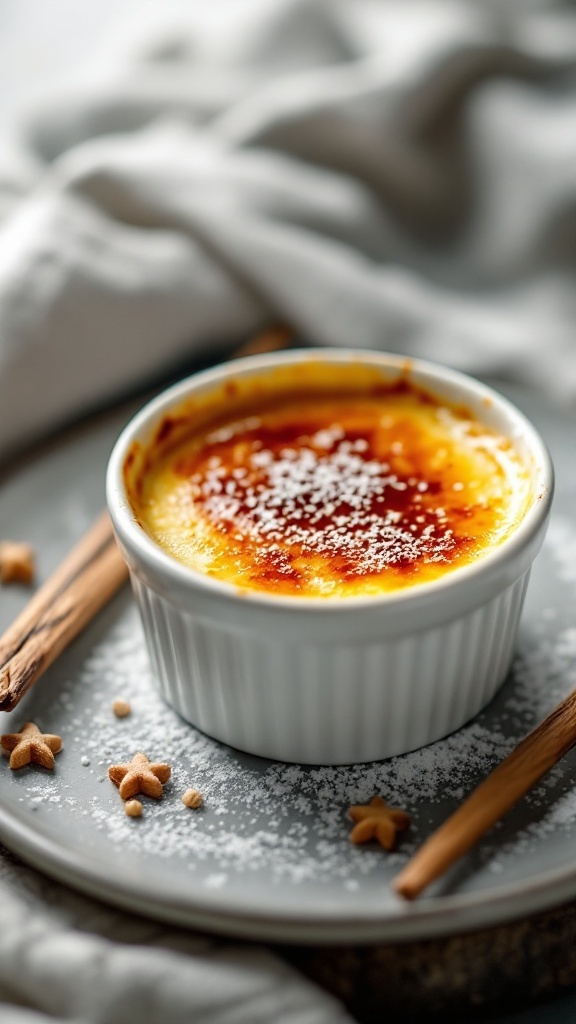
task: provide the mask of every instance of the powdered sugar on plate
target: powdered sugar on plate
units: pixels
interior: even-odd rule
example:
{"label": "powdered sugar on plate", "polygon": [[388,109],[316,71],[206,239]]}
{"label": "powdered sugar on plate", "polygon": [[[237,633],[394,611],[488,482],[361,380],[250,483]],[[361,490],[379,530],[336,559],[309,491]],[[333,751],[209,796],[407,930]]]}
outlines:
{"label": "powdered sugar on plate", "polygon": [[[121,855],[148,858],[193,879],[207,890],[223,890],[238,883],[278,887],[334,886],[351,896],[391,875],[423,839],[558,701],[576,685],[576,629],[564,615],[568,597],[562,587],[572,591],[575,579],[563,577],[554,587],[557,603],[552,616],[538,610],[536,626],[524,631],[511,677],[486,711],[455,734],[413,753],[369,765],[314,767],[268,762],[227,748],[194,729],[167,707],[156,692],[136,611],[127,599],[120,603],[109,630],[65,679],[60,676],[37,701],[39,725],[64,735],[64,747],[53,776],[27,769],[14,780],[19,800],[34,811],[37,822],[53,806],[109,851],[111,863]],[[536,852],[551,834],[576,830],[576,789],[572,785],[573,763],[568,757],[537,786],[505,825],[493,830],[473,856],[475,867],[487,869],[468,884],[486,885],[486,873],[499,882],[512,865]],[[412,814],[414,823],[393,854],[385,854],[376,846],[354,847],[348,840],[351,823],[346,814],[349,804],[365,802],[376,793]],[[139,750],[172,766],[172,777],[160,802],[145,798],[142,819],[127,818],[117,791],[106,775],[109,765],[130,759]],[[576,544],[576,532],[566,520],[552,526],[545,550],[546,565],[565,565],[561,555]],[[181,796],[189,786],[202,791],[204,806],[195,812],[183,806]],[[119,694],[132,705],[132,715],[120,720],[114,715],[110,703]]]}
{"label": "powdered sugar on plate", "polygon": [[[318,768],[269,763],[221,746],[180,720],[156,694],[137,617],[128,594],[117,598],[55,664],[13,713],[3,717],[2,731],[15,731],[27,718],[64,739],[53,774],[34,767],[14,773],[0,757],[0,839],[43,871],[79,888],[165,920],[244,935],[310,941],[374,941],[446,933],[503,921],[576,895],[576,752],[570,753],[431,893],[408,907],[390,891],[389,882],[412,851],[458,806],[465,795],[576,683],[576,543],[573,418],[562,411],[524,399],[553,451],[558,481],[547,542],[532,571],[513,673],[491,705],[467,727],[428,748],[378,764],[333,768]],[[7,534],[26,536],[38,551],[41,576],[60,562],[72,538],[87,528],[101,507],[103,473],[109,450],[127,415],[124,411],[82,433],[74,433],[7,480],[0,496],[0,517]],[[349,841],[348,804],[370,798],[375,792],[413,814],[413,824],[391,855],[372,845],[354,847]],[[117,788],[107,779],[107,766],[130,758],[138,750],[172,765],[173,775],[159,803],[143,797],[143,817],[127,819]],[[27,871],[3,849],[0,874],[23,894],[33,884],[50,893],[44,880]],[[6,590],[0,608],[3,626],[19,611],[19,594]],[[180,797],[190,786],[202,791],[205,803],[198,811],[185,808]],[[132,715],[116,719],[110,704],[119,695],[132,703]],[[554,884],[556,868],[569,880],[560,891]],[[49,898],[62,909],[62,889],[54,889]]]}

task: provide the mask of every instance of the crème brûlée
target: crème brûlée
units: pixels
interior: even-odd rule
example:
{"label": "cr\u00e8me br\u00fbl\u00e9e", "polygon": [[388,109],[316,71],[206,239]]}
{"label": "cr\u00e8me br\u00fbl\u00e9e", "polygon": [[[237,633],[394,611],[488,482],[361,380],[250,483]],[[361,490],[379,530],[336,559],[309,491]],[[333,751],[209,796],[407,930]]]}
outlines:
{"label": "cr\u00e8me br\u00fbl\u00e9e", "polygon": [[164,443],[151,446],[128,490],[134,512],[143,528],[165,552],[190,568],[243,590],[288,596],[328,599],[384,594],[427,583],[475,561],[502,543],[525,514],[529,500],[529,474],[509,439],[491,431],[464,408],[454,407],[404,379],[362,392],[254,394],[253,401],[225,415],[215,409],[212,421],[183,431],[181,421],[178,438],[167,444],[162,424],[157,435]]}

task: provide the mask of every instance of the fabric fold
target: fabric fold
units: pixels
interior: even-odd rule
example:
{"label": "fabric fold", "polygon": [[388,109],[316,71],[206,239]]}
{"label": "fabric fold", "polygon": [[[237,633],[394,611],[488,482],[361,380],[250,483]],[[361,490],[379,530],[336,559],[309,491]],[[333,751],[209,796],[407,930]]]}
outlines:
{"label": "fabric fold", "polygon": [[[4,416],[0,457],[78,414],[161,376],[200,351],[218,355],[234,342],[278,318],[287,319],[311,343],[376,347],[438,359],[480,374],[514,373],[525,381],[542,380],[559,395],[574,397],[576,371],[563,372],[571,351],[572,304],[565,288],[573,256],[568,225],[573,221],[576,96],[570,71],[574,55],[552,30],[553,15],[547,14],[546,48],[528,26],[545,16],[532,5],[495,5],[480,10],[476,4],[365,4],[283,1],[262,12],[241,8],[223,32],[224,19],[189,19],[187,31],[166,29],[137,55],[115,63],[108,83],[102,75],[53,107],[38,107],[23,124],[12,154],[21,153],[3,177],[6,214],[0,234],[0,405]],[[17,188],[11,176],[26,166]]]}
{"label": "fabric fold", "polygon": [[198,935],[140,919],[93,902],[42,878],[10,858],[0,860],[0,896],[3,924],[0,933],[0,1018],[3,1024],[41,1024],[65,1021],[82,1024],[190,1024],[190,1020],[225,1024],[335,1024],[351,1020],[343,1009],[266,949]]}

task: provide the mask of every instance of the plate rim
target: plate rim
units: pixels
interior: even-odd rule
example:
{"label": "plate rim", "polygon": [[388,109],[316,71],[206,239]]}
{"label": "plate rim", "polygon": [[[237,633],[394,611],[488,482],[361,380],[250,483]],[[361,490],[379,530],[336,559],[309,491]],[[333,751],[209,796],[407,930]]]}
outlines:
{"label": "plate rim", "polygon": [[192,927],[239,938],[307,944],[322,942],[334,946],[357,943],[414,941],[437,938],[500,926],[526,916],[554,908],[576,896],[576,863],[544,872],[531,881],[497,887],[488,895],[484,892],[437,894],[409,903],[399,900],[399,912],[379,917],[372,906],[352,917],[349,912],[327,907],[306,916],[302,911],[268,905],[252,911],[244,900],[219,891],[198,890],[190,900],[188,889],[177,897],[175,893],[151,892],[148,884],[114,879],[106,876],[103,863],[100,870],[83,863],[80,852],[60,845],[6,808],[0,799],[0,840],[24,861],[62,883],[73,887],[110,905],[181,927]]}

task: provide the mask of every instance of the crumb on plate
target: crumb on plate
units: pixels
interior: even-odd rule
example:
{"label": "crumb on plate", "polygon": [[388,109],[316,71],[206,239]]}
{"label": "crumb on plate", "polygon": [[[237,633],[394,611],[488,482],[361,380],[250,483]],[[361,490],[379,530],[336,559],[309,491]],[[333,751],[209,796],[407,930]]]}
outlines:
{"label": "crumb on plate", "polygon": [[192,809],[197,809],[203,805],[203,798],[201,793],[197,789],[189,788],[184,793],[182,796],[182,801],[185,806]]}
{"label": "crumb on plate", "polygon": [[112,704],[112,710],[115,716],[119,718],[124,718],[130,714],[132,710],[131,704],[126,700],[122,698],[116,698]]}

